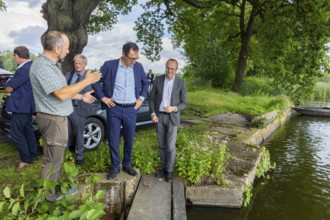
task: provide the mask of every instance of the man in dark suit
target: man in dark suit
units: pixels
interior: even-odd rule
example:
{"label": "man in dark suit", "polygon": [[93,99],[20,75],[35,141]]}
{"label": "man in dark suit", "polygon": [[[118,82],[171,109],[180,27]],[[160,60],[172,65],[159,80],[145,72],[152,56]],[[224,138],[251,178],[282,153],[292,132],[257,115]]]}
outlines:
{"label": "man in dark suit", "polygon": [[[68,120],[69,131],[68,148],[73,144],[75,145],[75,156],[76,158],[75,163],[82,166],[84,157],[84,139],[83,135],[85,124],[86,117],[92,113],[92,109],[91,105],[80,100],[72,100],[73,108],[73,112],[69,115]],[[74,58],[75,71],[66,73],[66,78],[69,85],[74,84],[85,78],[86,73],[87,59],[83,54],[77,54]],[[89,85],[78,93],[83,94],[92,90],[92,87]]]}
{"label": "man in dark suit", "polygon": [[147,77],[151,84],[153,84],[154,76],[154,75],[151,69],[149,69],[147,76]]}
{"label": "man in dark suit", "polygon": [[[132,168],[131,163],[133,144],[134,139],[137,114],[139,108],[142,104],[147,94],[149,83],[141,63],[137,62],[139,55],[139,48],[135,43],[129,42],[123,45],[121,58],[113,60],[106,61],[101,68],[102,77],[100,81],[92,86],[98,99],[101,99],[106,110],[107,116],[108,134],[108,138],[111,161],[111,169],[106,177],[110,180],[114,179],[120,171],[120,157],[119,153],[120,135],[121,126],[124,140],[124,157],[122,163],[123,170],[132,176],[136,176],[137,172]],[[101,81],[103,84],[103,88],[101,88]]]}
{"label": "man in dark suit", "polygon": [[150,97],[150,108],[152,121],[157,124],[156,130],[158,142],[160,150],[160,156],[162,164],[162,168],[159,173],[154,174],[158,178],[165,176],[167,182],[172,182],[173,176],[172,178],[175,162],[175,155],[176,151],[175,148],[178,126],[180,122],[180,113],[186,106],[186,88],[184,80],[175,76],[178,66],[178,62],[174,59],[169,59],[166,63],[166,74],[156,77],[153,86]]}
{"label": "man in dark suit", "polygon": [[18,68],[14,76],[11,80],[6,83],[5,88],[6,92],[11,92],[11,95],[9,99],[7,104],[6,111],[12,112],[11,125],[11,137],[14,144],[18,150],[20,154],[21,160],[17,169],[18,171],[27,168],[31,163],[36,162],[37,158],[37,143],[34,134],[32,126],[32,113],[35,112],[35,106],[29,74],[29,72],[32,62],[29,58],[29,50],[24,46],[19,46],[14,49],[14,58],[18,66]]}

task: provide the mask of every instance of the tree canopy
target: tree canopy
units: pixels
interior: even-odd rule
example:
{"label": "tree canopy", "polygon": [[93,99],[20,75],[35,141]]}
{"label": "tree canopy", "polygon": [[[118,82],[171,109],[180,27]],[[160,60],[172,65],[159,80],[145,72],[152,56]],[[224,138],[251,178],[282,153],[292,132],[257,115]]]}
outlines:
{"label": "tree canopy", "polygon": [[327,65],[324,61],[327,50],[326,44],[329,40],[329,1],[323,0],[314,1],[310,0],[210,0],[183,0],[179,1],[157,0],[148,0],[144,6],[145,11],[136,23],[136,29],[138,33],[138,39],[144,43],[146,55],[150,58],[159,59],[159,53],[161,49],[161,38],[167,28],[176,46],[182,46],[189,63],[189,73],[205,80],[210,80],[214,86],[223,87],[230,86],[233,91],[239,91],[246,72],[254,72],[254,74],[266,74],[275,78],[274,83],[278,83],[287,88],[287,90],[295,93],[310,90],[310,86],[315,79]]}
{"label": "tree canopy", "polygon": [[4,2],[1,0],[0,1],[0,11],[2,11],[6,10],[6,6]]}
{"label": "tree canopy", "polygon": [[47,0],[42,7],[43,18],[47,21],[48,27],[47,31],[42,35],[44,36],[47,32],[55,30],[63,32],[67,34],[70,40],[70,54],[66,57],[63,65],[63,69],[65,72],[73,69],[73,57],[77,54],[82,52],[88,41],[88,33],[95,34],[99,32],[111,29],[116,22],[118,14],[125,14],[129,12],[133,5],[137,3],[137,0],[128,1],[114,0],[82,0],[78,1],[66,0]]}

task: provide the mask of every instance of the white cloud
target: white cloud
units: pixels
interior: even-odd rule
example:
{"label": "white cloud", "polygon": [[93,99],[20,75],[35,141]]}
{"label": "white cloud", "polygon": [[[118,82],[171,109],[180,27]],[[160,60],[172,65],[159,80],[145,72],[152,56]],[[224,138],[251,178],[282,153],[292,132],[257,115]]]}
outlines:
{"label": "white cloud", "polygon": [[[47,30],[47,23],[42,17],[40,10],[44,0],[5,0],[7,11],[0,12],[0,51],[7,50],[7,49],[11,50],[17,46],[24,45],[28,47],[32,53],[37,54],[43,51],[40,41],[40,37]],[[128,41],[136,42],[136,34],[133,29],[134,25],[134,21],[142,11],[141,6],[136,6],[132,9],[133,13],[118,18],[118,23],[114,25],[112,30],[89,36],[88,43],[83,52],[88,57],[88,68],[99,69],[100,67],[106,60],[118,58],[121,56],[121,51],[122,45]],[[153,63],[141,54],[139,62],[143,64],[145,71],[151,69],[156,73],[163,73],[165,68],[165,63],[168,58],[177,58],[181,69],[185,63],[184,58],[181,54],[179,49],[174,49],[169,38],[163,38],[163,46],[164,50],[161,54],[161,60]],[[141,49],[143,45],[138,44]]]}

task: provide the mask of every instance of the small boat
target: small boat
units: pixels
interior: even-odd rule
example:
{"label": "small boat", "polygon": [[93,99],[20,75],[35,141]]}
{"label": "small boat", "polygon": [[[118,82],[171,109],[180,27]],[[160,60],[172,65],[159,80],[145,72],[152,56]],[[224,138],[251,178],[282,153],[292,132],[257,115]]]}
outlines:
{"label": "small boat", "polygon": [[303,115],[311,116],[315,116],[330,117],[330,107],[292,107],[294,110],[302,114]]}

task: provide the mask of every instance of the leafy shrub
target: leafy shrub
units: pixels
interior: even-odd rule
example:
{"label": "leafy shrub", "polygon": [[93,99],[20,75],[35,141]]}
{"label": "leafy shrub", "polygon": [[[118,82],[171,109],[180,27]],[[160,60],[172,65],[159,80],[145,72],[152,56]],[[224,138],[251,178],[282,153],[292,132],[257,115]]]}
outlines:
{"label": "leafy shrub", "polygon": [[215,145],[212,152],[212,166],[211,175],[215,180],[215,181],[218,185],[223,184],[227,183],[226,182],[224,175],[225,167],[225,163],[228,157],[228,155],[226,151],[227,150],[227,146],[224,144],[218,145],[220,144],[216,145]]}
{"label": "leafy shrub", "polygon": [[201,181],[202,177],[212,177],[217,184],[225,183],[223,172],[225,168],[225,162],[227,158],[226,146],[214,143],[204,135],[205,136],[193,136],[183,132],[178,135],[177,146],[176,171],[177,170],[180,176],[188,180],[193,184],[197,184]]}
{"label": "leafy shrub", "polygon": [[269,171],[273,169],[275,169],[276,165],[274,162],[272,165],[270,158],[270,154],[268,150],[264,147],[261,147],[260,151],[261,153],[261,159],[257,167],[256,174],[256,175],[258,178],[263,177],[265,177],[265,174]]}
{"label": "leafy shrub", "polygon": [[[78,200],[74,195],[70,196],[66,196],[56,203],[48,202],[46,200],[52,190],[54,191],[58,183],[47,179],[39,179],[36,185],[30,185],[27,189],[23,183],[19,188],[11,188],[7,185],[0,196],[0,219],[45,219],[49,220],[66,219],[101,219],[104,214],[104,204],[98,202],[103,199],[104,193],[103,191],[98,191],[94,196],[88,193],[83,194]],[[71,154],[67,153],[65,157],[68,162],[63,163],[63,173],[59,182],[61,186],[60,190],[63,195],[69,190],[68,189],[77,186],[75,181],[78,171],[74,164],[72,159],[70,162]]]}
{"label": "leafy shrub", "polygon": [[250,185],[246,185],[243,190],[243,207],[247,207],[250,202],[253,195],[252,192],[252,184],[248,184]]}

